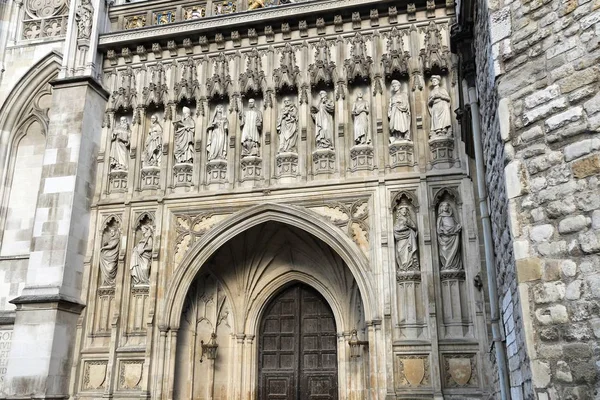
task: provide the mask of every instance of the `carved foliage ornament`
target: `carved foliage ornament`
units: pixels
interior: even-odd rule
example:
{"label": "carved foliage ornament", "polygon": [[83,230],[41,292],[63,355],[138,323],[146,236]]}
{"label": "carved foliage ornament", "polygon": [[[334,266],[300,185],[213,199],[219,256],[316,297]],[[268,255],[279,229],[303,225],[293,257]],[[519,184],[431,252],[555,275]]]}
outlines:
{"label": "carved foliage ornament", "polygon": [[178,102],[185,100],[195,100],[199,99],[199,93],[200,85],[197,76],[197,65],[193,58],[187,58],[189,59],[179,65],[180,79],[175,85],[175,93]]}
{"label": "carved foliage ornament", "polygon": [[299,85],[298,78],[300,71],[296,63],[295,51],[291,44],[286,43],[284,47],[278,51],[281,55],[279,68],[275,69],[273,73],[274,75],[275,88],[279,92],[287,90],[292,90]]}
{"label": "carved foliage ornament", "polygon": [[384,73],[387,78],[406,76],[409,74],[409,61],[410,57],[409,52],[404,50],[404,44],[403,37],[407,34],[405,30],[398,30],[395,26],[391,31],[384,34],[384,36],[387,40],[387,44],[386,47],[387,53],[382,56],[382,62]]}
{"label": "carved foliage ornament", "polygon": [[478,378],[476,364],[476,354],[468,354],[462,355],[444,355],[444,365],[445,385],[448,387],[472,387],[478,385]]}
{"label": "carved foliage ornament", "polygon": [[427,355],[397,355],[397,361],[399,384],[401,386],[430,386],[430,381],[429,360]]}
{"label": "carved foliage ornament", "polygon": [[364,37],[359,33],[357,33],[351,38],[345,41],[350,44],[351,48],[350,53],[350,58],[345,60],[344,64],[346,71],[348,82],[361,81],[369,81],[372,71],[372,67],[373,61],[371,57],[367,55],[367,49]]}
{"label": "carved foliage ornament", "polygon": [[426,74],[430,74],[438,72],[447,72],[450,66],[450,53],[448,47],[443,44],[441,29],[446,29],[446,25],[439,25],[432,21],[431,21],[427,27],[420,28],[420,32],[425,34],[424,44],[424,48],[422,48],[419,55],[422,69]]}
{"label": "carved foliage ornament", "polygon": [[265,74],[262,68],[262,62],[261,58],[262,54],[254,47],[249,53],[246,53],[246,70],[240,76],[240,89],[242,93],[251,94],[258,94],[266,90],[266,85]]}
{"label": "carved foliage ornament", "polygon": [[170,64],[165,67],[162,62],[158,62],[157,64],[149,68],[150,72],[150,81],[147,86],[144,87],[142,93],[144,105],[147,106],[151,104],[166,106],[168,101],[168,87],[166,81],[166,73],[165,68],[170,68]]}
{"label": "carved foliage ornament", "polygon": [[180,263],[183,258],[194,242],[198,240],[210,229],[219,222],[227,218],[230,214],[219,214],[204,213],[195,215],[183,214],[176,214],[175,219],[176,223],[175,227],[176,237],[174,251],[174,260],[176,264]]}
{"label": "carved foliage ornament", "polygon": [[[120,71],[119,75],[120,77],[119,84],[116,91],[113,92],[112,97],[112,109],[115,110],[121,109],[125,110],[137,108],[137,100],[136,79],[134,70],[129,66],[124,70]],[[131,122],[135,124],[135,121]]]}
{"label": "carved foliage ornament", "polygon": [[230,57],[221,52],[217,57],[213,58],[213,75],[207,81],[208,98],[223,98],[229,96],[229,92],[231,83],[231,78],[229,72],[229,65]]}
{"label": "carved foliage ornament", "polygon": [[312,86],[316,86],[320,84],[329,85],[334,83],[337,79],[335,62],[331,61],[330,46],[331,44],[322,37],[317,43],[311,46],[315,49],[315,59],[314,63],[309,65],[309,72],[311,84]]}

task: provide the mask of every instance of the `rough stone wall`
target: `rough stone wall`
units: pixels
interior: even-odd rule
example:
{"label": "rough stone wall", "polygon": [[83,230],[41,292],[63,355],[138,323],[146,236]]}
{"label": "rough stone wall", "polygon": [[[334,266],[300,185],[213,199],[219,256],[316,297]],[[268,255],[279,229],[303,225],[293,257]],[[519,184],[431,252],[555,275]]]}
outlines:
{"label": "rough stone wall", "polygon": [[[499,275],[513,398],[521,399],[518,387],[523,382],[523,398],[556,399],[597,399],[600,322],[598,316],[600,292],[600,179],[600,96],[598,92],[598,60],[600,56],[600,1],[531,1],[513,2],[509,0],[479,4],[476,30],[478,81],[486,160]],[[529,360],[524,359],[524,342]],[[515,369],[518,358],[523,365]],[[489,31],[489,40],[483,35]]]}

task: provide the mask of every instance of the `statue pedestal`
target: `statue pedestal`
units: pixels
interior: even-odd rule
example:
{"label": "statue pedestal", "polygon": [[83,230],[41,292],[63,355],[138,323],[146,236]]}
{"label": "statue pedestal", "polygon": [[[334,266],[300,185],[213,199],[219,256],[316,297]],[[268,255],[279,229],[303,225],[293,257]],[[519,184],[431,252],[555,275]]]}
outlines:
{"label": "statue pedestal", "polygon": [[255,156],[244,156],[241,160],[241,181],[253,181],[260,180],[262,167],[262,158]]}
{"label": "statue pedestal", "polygon": [[207,168],[208,184],[219,183],[227,183],[227,161],[223,159],[215,159],[217,160],[212,160],[207,163]]}
{"label": "statue pedestal", "polygon": [[451,136],[434,136],[429,140],[429,144],[432,158],[431,163],[433,165],[440,163],[454,163],[454,138]]}
{"label": "statue pedestal", "polygon": [[276,155],[277,173],[278,178],[296,178],[298,174],[297,175],[298,165],[298,154],[291,152],[283,152]]}
{"label": "statue pedestal", "polygon": [[128,172],[125,170],[114,170],[109,172],[109,192],[113,193],[117,192],[125,192],[127,189],[127,182]]}
{"label": "statue pedestal", "polygon": [[414,142],[407,140],[397,140],[389,145],[390,163],[390,167],[393,168],[404,166],[414,166]]}
{"label": "statue pedestal", "polygon": [[152,166],[150,167],[146,167],[142,168],[141,173],[141,185],[142,190],[149,189],[160,189],[160,167],[156,166]]}
{"label": "statue pedestal", "polygon": [[178,163],[180,164],[175,164],[173,168],[175,181],[174,184],[175,187],[188,186],[192,186],[192,178],[193,164],[189,163]]}
{"label": "statue pedestal", "polygon": [[352,172],[362,170],[373,170],[374,166],[373,165],[374,153],[373,146],[366,144],[360,144],[352,147],[350,151],[351,163],[350,169]]}
{"label": "statue pedestal", "polygon": [[331,149],[317,149],[312,153],[313,157],[314,169],[314,174],[329,174],[335,172],[335,151]]}

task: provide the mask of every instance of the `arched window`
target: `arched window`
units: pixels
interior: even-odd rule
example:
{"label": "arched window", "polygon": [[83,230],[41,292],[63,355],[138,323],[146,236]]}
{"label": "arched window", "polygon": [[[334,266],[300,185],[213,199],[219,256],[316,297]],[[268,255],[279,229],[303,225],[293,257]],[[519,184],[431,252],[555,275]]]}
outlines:
{"label": "arched window", "polygon": [[44,126],[35,118],[31,118],[23,126],[21,135],[14,147],[9,173],[13,172],[9,182],[8,201],[5,212],[6,214],[0,256],[7,256],[29,254],[39,187],[41,178],[45,144]]}

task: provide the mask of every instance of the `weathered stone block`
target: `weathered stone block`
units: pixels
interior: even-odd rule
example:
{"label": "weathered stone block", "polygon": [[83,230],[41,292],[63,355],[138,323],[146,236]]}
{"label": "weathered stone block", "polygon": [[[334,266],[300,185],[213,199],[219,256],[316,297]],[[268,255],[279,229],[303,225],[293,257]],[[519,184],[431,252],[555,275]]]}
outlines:
{"label": "weathered stone block", "polygon": [[590,254],[600,252],[600,238],[599,236],[600,232],[589,231],[579,234],[579,241],[581,245],[582,252]]}
{"label": "weathered stone block", "polygon": [[560,282],[554,282],[550,283],[544,283],[536,285],[533,290],[533,295],[535,303],[540,304],[552,303],[557,301],[563,299],[565,295],[565,287],[564,283]]}
{"label": "weathered stone block", "polygon": [[523,195],[527,192],[527,180],[525,171],[523,166],[521,162],[517,160],[511,162],[505,167],[506,185],[507,197],[510,199]]}
{"label": "weathered stone block", "polygon": [[545,325],[565,323],[569,321],[567,310],[565,306],[560,304],[545,308],[538,308],[535,312],[536,318],[540,324]]}
{"label": "weathered stone block", "polygon": [[577,270],[577,266],[575,262],[571,260],[563,260],[560,265],[562,273],[565,277],[574,277],[576,274]]}
{"label": "weathered stone block", "polygon": [[575,178],[580,179],[600,173],[600,155],[593,155],[577,161],[573,162],[572,167],[573,174]]}
{"label": "weathered stone block", "polygon": [[551,114],[555,113],[567,107],[567,102],[565,97],[561,97],[548,102],[543,104],[524,113],[522,121],[525,126],[530,124],[542,118],[546,117]]}
{"label": "weathered stone block", "polygon": [[600,138],[596,138],[586,139],[572,144],[565,147],[564,152],[565,157],[565,161],[571,161],[575,159],[588,154],[592,152],[600,149]]}
{"label": "weathered stone block", "polygon": [[530,281],[539,280],[542,275],[542,263],[540,259],[531,257],[532,258],[527,258],[516,261],[517,273],[519,283]]}
{"label": "weathered stone block", "polygon": [[558,231],[563,234],[574,233],[572,232],[577,232],[585,228],[591,224],[591,219],[586,217],[582,215],[577,215],[579,216],[568,217],[562,220],[559,224]]}
{"label": "weathered stone block", "polygon": [[542,90],[536,92],[526,97],[524,101],[525,107],[529,109],[533,108],[546,103],[553,99],[557,98],[560,94],[560,90],[559,85],[555,84],[550,86],[549,86]]}
{"label": "weathered stone block", "polygon": [[531,229],[530,234],[530,239],[535,242],[541,242],[546,241],[553,235],[554,231],[554,226],[548,224],[541,225],[535,226]]}
{"label": "weathered stone block", "polygon": [[567,285],[565,295],[566,298],[570,300],[576,300],[580,298],[583,290],[583,281],[580,280],[576,280]]}
{"label": "weathered stone block", "polygon": [[547,119],[545,123],[546,129],[549,132],[562,127],[572,122],[580,120],[583,116],[583,107],[575,107],[553,116]]}

